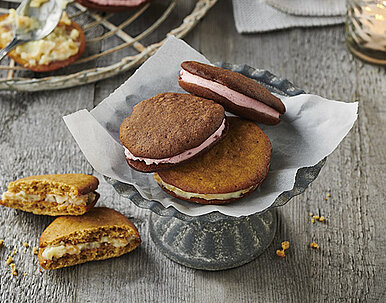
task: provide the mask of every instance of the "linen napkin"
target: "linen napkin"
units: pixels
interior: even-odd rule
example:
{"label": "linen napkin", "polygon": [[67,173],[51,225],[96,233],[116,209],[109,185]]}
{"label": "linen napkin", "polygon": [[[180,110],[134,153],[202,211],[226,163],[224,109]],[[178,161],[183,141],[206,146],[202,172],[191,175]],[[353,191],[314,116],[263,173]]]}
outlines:
{"label": "linen napkin", "polygon": [[[316,7],[312,9],[311,0],[299,0],[299,3],[310,3],[302,7],[299,5],[293,6],[287,4],[297,1],[285,0],[269,0],[272,6],[263,0],[233,0],[233,8],[236,28],[239,33],[251,33],[264,32],[289,28],[296,27],[306,27],[323,26],[344,23],[345,17],[334,14],[342,10],[342,6],[337,4],[334,8],[326,9],[326,6],[318,6],[322,9],[319,15],[315,16],[316,12]],[[289,14],[285,12],[291,11],[298,14]],[[275,5],[282,10],[272,7]],[[306,15],[297,15],[303,13]],[[343,0],[336,0],[340,2]],[[323,2],[323,0],[317,2]]]}

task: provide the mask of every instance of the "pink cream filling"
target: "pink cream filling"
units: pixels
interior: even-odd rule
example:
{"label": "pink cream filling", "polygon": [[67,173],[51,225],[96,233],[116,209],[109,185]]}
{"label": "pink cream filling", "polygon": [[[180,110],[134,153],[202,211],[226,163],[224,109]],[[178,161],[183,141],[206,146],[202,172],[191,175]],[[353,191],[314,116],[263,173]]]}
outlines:
{"label": "pink cream filling", "polygon": [[104,6],[134,6],[139,5],[144,2],[146,1],[144,0],[89,0],[90,2],[98,4]]}
{"label": "pink cream filling", "polygon": [[125,146],[125,156],[129,159],[135,161],[144,161],[148,165],[154,164],[169,163],[178,163],[183,161],[194,156],[207,147],[219,138],[225,128],[225,118],[221,125],[211,136],[206,139],[203,143],[196,147],[185,151],[177,155],[168,158],[156,159],[140,157],[134,156]]}
{"label": "pink cream filling", "polygon": [[274,117],[279,118],[280,113],[274,109],[263,103],[231,89],[225,86],[213,81],[208,80],[190,73],[182,68],[180,75],[182,81],[200,86],[204,88],[208,89],[217,94],[224,97],[235,104],[239,106],[252,109],[256,111],[261,112]]}

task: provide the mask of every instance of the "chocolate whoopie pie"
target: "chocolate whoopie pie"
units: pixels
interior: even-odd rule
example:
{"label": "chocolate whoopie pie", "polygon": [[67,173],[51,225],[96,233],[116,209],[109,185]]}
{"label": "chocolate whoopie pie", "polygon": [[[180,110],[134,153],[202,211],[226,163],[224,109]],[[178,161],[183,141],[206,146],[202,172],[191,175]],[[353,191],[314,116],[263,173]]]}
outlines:
{"label": "chocolate whoopie pie", "polygon": [[273,95],[266,89],[255,81],[239,73],[205,64],[194,61],[186,61],[181,64],[182,69],[179,75],[179,85],[185,90],[195,95],[213,100],[224,106],[226,110],[244,118],[261,123],[271,125],[280,123],[280,115],[285,113],[285,107],[281,100]]}
{"label": "chocolate whoopie pie", "polygon": [[142,172],[152,172],[167,169],[188,160],[209,149],[226,135],[228,127],[224,107],[210,100],[188,94],[172,93],[163,93],[143,101],[134,106],[132,114],[124,120],[120,127],[120,139],[125,149],[126,160],[131,167]]}
{"label": "chocolate whoopie pie", "polygon": [[269,138],[255,123],[235,117],[228,117],[229,125],[229,130],[227,136],[218,144],[206,153],[184,164],[166,171],[159,172],[154,174],[154,178],[160,187],[169,194],[183,200],[204,204],[225,204],[242,198],[251,193],[259,187],[265,179],[269,170],[272,147]]}
{"label": "chocolate whoopie pie", "polygon": [[79,3],[83,5],[88,8],[103,12],[115,12],[129,10],[136,8],[141,5],[147,2],[150,2],[150,0],[75,0]]}

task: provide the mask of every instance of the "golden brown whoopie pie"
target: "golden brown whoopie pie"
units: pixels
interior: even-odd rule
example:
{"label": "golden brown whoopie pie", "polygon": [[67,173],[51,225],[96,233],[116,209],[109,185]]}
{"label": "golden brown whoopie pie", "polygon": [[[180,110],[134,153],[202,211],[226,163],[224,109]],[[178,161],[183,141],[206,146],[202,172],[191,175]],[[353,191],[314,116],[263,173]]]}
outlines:
{"label": "golden brown whoopie pie", "polygon": [[96,207],[89,212],[81,216],[65,216],[55,219],[44,231],[40,237],[38,259],[41,266],[45,269],[55,269],[83,263],[90,261],[101,260],[120,256],[133,250],[140,245],[141,239],[137,229],[132,222],[120,213],[112,209],[104,207]]}
{"label": "golden brown whoopie pie", "polygon": [[285,107],[281,100],[273,95],[266,89],[255,81],[239,73],[225,69],[193,61],[186,61],[181,64],[182,69],[179,76],[179,85],[185,90],[195,95],[213,100],[223,105],[226,110],[244,118],[260,123],[272,125],[280,123],[280,115],[285,113]]}
{"label": "golden brown whoopie pie", "polygon": [[7,191],[2,194],[2,200],[0,200],[0,205],[41,215],[59,216],[60,215],[81,215],[93,208],[99,198],[99,194],[95,192],[99,183],[98,179],[94,176],[82,174],[57,174],[55,175],[40,175],[23,178],[9,183]]}
{"label": "golden brown whoopie pie", "polygon": [[[32,41],[18,46],[7,55],[19,64],[35,72],[46,72],[56,70],[66,66],[72,63],[79,58],[85,49],[86,41],[84,33],[82,29],[78,24],[67,17],[65,12],[53,32],[43,39],[36,41]],[[12,24],[15,17],[14,10],[9,14],[0,16],[0,48],[4,48],[12,39]],[[28,18],[24,23],[31,22],[31,18]]]}
{"label": "golden brown whoopie pie", "polygon": [[269,139],[266,135],[257,125],[252,122],[235,117],[228,117],[229,125],[229,130],[227,136],[218,144],[206,153],[199,156],[191,161],[174,168],[154,174],[154,178],[163,190],[172,195],[183,200],[204,204],[222,204],[231,202],[239,199],[251,193],[262,184],[268,173],[270,165],[271,152],[272,148]]}
{"label": "golden brown whoopie pie", "polygon": [[126,160],[131,167],[141,172],[150,172],[164,170],[187,161],[209,149],[220,141],[227,133],[227,123],[224,108],[215,102],[188,94],[170,93],[162,93],[139,103],[134,106],[132,114],[124,120],[120,127],[120,139],[125,149]]}

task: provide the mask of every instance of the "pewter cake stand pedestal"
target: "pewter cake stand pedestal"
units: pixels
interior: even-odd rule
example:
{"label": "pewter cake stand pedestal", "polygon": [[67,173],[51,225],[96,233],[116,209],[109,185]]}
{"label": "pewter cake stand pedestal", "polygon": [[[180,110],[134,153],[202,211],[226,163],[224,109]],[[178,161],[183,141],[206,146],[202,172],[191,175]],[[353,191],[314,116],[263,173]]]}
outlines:
{"label": "pewter cake stand pedestal", "polygon": [[[199,216],[189,216],[177,211],[174,207],[164,208],[161,203],[144,199],[133,186],[105,177],[120,195],[127,198],[139,207],[152,210],[149,223],[151,238],[161,252],[173,261],[192,268],[206,270],[222,270],[237,267],[252,261],[262,253],[271,243],[276,233],[277,221],[276,207],[282,206],[295,196],[305,191],[309,184],[314,181],[325,163],[325,158],[316,165],[312,167],[301,168],[297,172],[294,186],[291,190],[281,193],[270,207],[263,212],[241,217],[233,217],[217,212]],[[217,63],[216,65],[241,73],[257,81],[271,91],[283,95],[292,96],[305,93],[301,90],[296,88],[287,80],[280,79],[265,70],[258,70],[245,65],[235,65],[224,63]]]}

